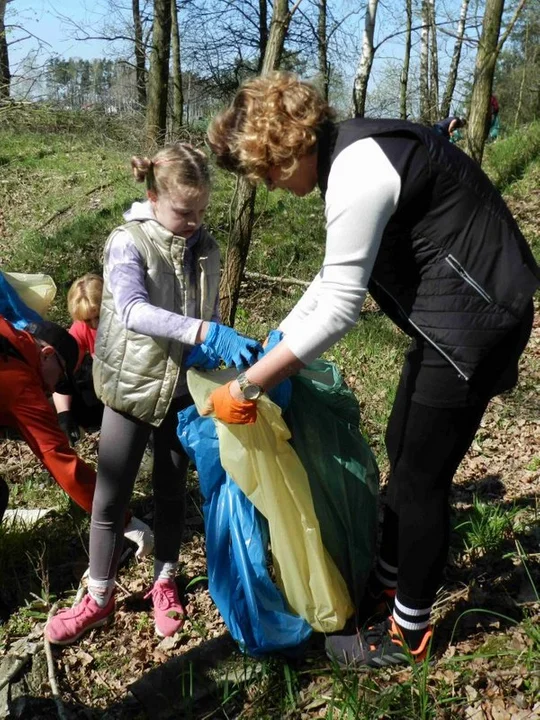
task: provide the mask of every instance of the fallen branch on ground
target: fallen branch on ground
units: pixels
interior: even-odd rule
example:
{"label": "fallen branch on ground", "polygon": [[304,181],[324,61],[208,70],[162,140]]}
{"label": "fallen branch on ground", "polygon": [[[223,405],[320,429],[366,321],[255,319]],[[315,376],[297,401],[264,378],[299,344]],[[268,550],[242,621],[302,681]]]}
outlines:
{"label": "fallen branch on ground", "polygon": [[[44,633],[44,646],[47,662],[48,674],[48,678],[54,700],[57,710],[58,717],[62,720],[68,720],[62,699],[58,689],[51,647],[46,635]],[[58,607],[57,603],[54,603],[49,612],[47,622],[53,617],[56,612]]]}
{"label": "fallen branch on ground", "polygon": [[243,274],[248,278],[261,279],[266,281],[273,282],[283,284],[288,284],[299,285],[303,287],[308,287],[310,284],[310,282],[288,277],[280,276],[272,276],[256,272],[247,271]]}

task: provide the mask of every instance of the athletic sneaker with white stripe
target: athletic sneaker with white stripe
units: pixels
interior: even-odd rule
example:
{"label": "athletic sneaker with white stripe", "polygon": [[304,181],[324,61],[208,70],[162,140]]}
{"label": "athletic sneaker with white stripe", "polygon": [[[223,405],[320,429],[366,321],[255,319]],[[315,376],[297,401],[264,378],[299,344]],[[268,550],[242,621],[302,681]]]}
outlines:
{"label": "athletic sneaker with white stripe", "polygon": [[325,647],[327,656],[336,662],[342,667],[380,667],[421,662],[428,657],[432,635],[431,627],[427,629],[418,647],[412,651],[407,645],[400,630],[391,615],[383,621],[353,635],[349,636],[341,636],[335,635],[327,637]]}

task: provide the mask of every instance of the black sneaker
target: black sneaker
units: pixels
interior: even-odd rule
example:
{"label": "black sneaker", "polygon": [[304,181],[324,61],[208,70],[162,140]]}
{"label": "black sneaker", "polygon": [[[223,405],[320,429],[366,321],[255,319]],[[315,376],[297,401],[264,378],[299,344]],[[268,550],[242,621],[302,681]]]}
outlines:
{"label": "black sneaker", "polygon": [[391,616],[382,621],[352,636],[330,636],[326,638],[325,647],[327,656],[341,667],[347,668],[370,667],[380,668],[381,667],[422,662],[428,655],[432,633],[431,627],[427,629],[417,649],[411,650],[407,645],[400,630]]}

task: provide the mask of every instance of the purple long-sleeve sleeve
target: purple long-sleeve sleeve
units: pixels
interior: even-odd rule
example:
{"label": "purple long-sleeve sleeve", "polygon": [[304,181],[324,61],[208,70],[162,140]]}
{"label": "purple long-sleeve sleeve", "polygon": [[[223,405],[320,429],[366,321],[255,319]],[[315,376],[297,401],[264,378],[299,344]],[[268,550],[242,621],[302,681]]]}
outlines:
{"label": "purple long-sleeve sleeve", "polygon": [[145,335],[177,340],[188,345],[193,345],[202,320],[173,313],[151,304],[145,284],[145,272],[142,257],[127,232],[119,230],[112,239],[106,260],[111,291],[113,296],[116,311],[122,322],[129,330]]}

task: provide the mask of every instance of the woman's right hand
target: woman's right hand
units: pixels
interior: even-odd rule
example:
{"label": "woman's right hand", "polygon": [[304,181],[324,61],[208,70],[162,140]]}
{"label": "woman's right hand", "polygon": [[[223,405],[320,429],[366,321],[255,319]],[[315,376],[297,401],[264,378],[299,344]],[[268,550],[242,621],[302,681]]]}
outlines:
{"label": "woman's right hand", "polygon": [[257,402],[243,399],[238,399],[230,393],[235,390],[233,383],[237,385],[237,392],[241,397],[241,392],[236,381],[231,381],[212,392],[200,414],[204,416],[212,415],[216,418],[224,422],[231,424],[255,424],[257,417]]}

